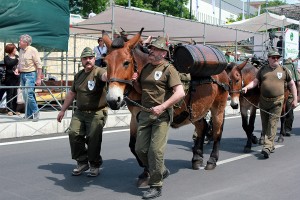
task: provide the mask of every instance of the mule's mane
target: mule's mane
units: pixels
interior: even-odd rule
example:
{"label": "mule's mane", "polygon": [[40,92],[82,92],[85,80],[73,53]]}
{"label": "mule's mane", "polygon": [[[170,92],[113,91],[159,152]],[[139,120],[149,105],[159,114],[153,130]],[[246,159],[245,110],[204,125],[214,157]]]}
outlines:
{"label": "mule's mane", "polygon": [[119,38],[115,38],[112,42],[111,47],[114,48],[123,48],[125,43],[123,39],[120,37]]}

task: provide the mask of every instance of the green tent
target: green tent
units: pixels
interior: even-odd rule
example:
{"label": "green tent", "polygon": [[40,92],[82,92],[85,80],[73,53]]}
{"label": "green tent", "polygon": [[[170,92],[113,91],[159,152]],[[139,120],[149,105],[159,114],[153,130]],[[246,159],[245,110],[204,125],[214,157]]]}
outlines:
{"label": "green tent", "polygon": [[68,51],[69,27],[69,19],[70,15],[69,10],[69,0],[1,0],[0,13],[0,41],[8,43],[18,43],[20,34],[29,34],[32,38],[33,42],[32,45],[45,51]]}

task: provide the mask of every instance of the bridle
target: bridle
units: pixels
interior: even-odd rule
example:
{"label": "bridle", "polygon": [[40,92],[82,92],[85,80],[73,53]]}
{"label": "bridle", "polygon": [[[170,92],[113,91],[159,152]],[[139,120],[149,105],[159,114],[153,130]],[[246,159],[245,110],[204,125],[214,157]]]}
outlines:
{"label": "bridle", "polygon": [[[131,80],[121,79],[113,77],[114,78],[110,78],[107,82],[109,83],[114,82],[123,83],[128,85],[133,86],[133,81]],[[133,58],[134,72],[137,72],[138,70],[137,64],[134,58],[133,48],[131,51],[131,55]]]}
{"label": "bridle", "polygon": [[231,78],[229,81],[230,89],[229,94],[238,93],[242,93],[242,89],[245,85],[244,86],[244,81],[242,73],[241,74],[241,81],[242,79],[241,84],[241,89],[239,90],[231,90],[233,84]]}

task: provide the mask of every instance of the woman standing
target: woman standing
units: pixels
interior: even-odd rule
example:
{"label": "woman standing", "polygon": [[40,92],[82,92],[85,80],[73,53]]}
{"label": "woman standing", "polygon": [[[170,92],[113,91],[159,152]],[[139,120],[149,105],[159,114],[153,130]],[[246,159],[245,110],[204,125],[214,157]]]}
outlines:
{"label": "woman standing", "polygon": [[17,112],[16,113],[17,105],[17,88],[20,84],[20,79],[19,75],[15,75],[15,71],[17,67],[18,61],[19,63],[18,55],[16,55],[17,49],[15,45],[13,44],[7,44],[5,47],[5,51],[7,54],[4,58],[4,63],[6,67],[5,81],[4,81],[6,86],[16,86],[16,88],[8,88],[6,89],[7,97],[7,106],[9,110],[8,113],[9,116],[12,116],[14,113],[18,115],[21,113]]}

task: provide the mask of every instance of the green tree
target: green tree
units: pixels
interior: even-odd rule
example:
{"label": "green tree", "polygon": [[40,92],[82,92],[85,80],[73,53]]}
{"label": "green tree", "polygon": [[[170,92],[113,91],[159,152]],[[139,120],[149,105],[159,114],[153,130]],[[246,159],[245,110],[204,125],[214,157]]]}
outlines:
{"label": "green tree", "polygon": [[70,12],[75,14],[79,14],[85,17],[87,17],[91,10],[95,13],[98,14],[106,9],[106,8],[109,4],[109,0],[70,0],[69,3]]}
{"label": "green tree", "polygon": [[[139,8],[146,9],[158,12],[165,13],[169,15],[186,18],[190,18],[190,13],[188,9],[185,5],[189,4],[188,3],[188,0],[131,0],[131,6],[137,7]],[[128,6],[128,0],[115,0],[115,4],[118,5],[124,6]]]}
{"label": "green tree", "polygon": [[[190,13],[188,9],[185,5],[187,5],[189,0],[131,0],[130,2],[132,6],[144,9],[146,9],[158,12],[165,13],[169,15],[185,18],[189,19],[190,17]],[[91,10],[93,10],[93,12],[97,14],[105,10],[110,4],[110,0],[70,0],[69,4],[70,6],[70,11],[71,13],[80,14],[85,17],[87,17]],[[129,0],[114,0],[115,4],[118,5],[124,6],[128,6],[128,2]],[[191,17],[194,19],[194,16]]]}

